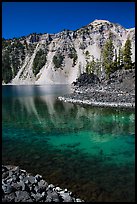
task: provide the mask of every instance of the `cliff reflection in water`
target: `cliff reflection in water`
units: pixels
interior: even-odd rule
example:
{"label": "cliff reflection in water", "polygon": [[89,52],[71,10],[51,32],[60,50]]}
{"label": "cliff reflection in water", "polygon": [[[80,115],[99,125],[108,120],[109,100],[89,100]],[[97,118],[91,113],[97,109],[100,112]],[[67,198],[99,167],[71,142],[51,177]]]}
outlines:
{"label": "cliff reflection in water", "polygon": [[[13,122],[19,126],[22,125],[22,122],[31,128],[36,128],[36,126],[48,132],[53,131],[57,133],[74,132],[81,130],[85,130],[95,132],[98,134],[93,136],[97,141],[106,140],[110,140],[114,136],[127,134],[134,134],[134,113],[129,111],[103,108],[98,108],[86,106],[84,107],[77,105],[69,103],[65,103],[56,99],[57,95],[48,94],[44,97],[39,94],[44,90],[39,87],[39,92],[36,91],[34,95],[34,91],[31,88],[31,92],[34,96],[18,97],[14,97],[11,101],[9,98],[4,98],[3,107],[2,109],[3,121],[8,122]],[[36,92],[41,96],[35,96]],[[28,88],[29,92],[30,94],[30,90]]]}

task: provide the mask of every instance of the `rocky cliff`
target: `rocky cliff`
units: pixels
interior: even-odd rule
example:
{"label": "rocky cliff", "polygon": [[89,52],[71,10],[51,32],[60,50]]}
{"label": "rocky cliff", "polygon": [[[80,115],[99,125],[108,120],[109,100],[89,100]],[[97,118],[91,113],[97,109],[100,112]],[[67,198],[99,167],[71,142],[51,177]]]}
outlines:
{"label": "rocky cliff", "polygon": [[96,20],[91,23],[81,28],[74,31],[65,30],[56,34],[38,34],[34,33],[27,36],[7,40],[3,39],[2,42],[2,83],[5,84],[70,84],[78,78],[80,74],[86,70],[87,59],[92,60],[93,55],[95,60],[100,60],[102,49],[104,44],[108,38],[110,31],[112,34],[113,42],[115,50],[118,54],[119,47],[123,47],[128,37],[131,41],[132,53],[132,62],[136,61],[135,60],[135,28],[127,29],[118,24],[110,22],[106,20]]}

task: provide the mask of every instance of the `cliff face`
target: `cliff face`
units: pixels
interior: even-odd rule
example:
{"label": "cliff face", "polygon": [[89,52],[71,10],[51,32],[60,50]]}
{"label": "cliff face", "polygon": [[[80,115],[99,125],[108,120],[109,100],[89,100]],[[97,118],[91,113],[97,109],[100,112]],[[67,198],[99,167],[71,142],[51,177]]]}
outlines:
{"label": "cliff face", "polygon": [[88,56],[88,60],[92,60],[92,56],[94,56],[95,60],[100,60],[102,48],[104,44],[108,38],[110,31],[112,34],[114,47],[118,53],[119,47],[123,47],[128,37],[131,41],[132,51],[132,62],[135,62],[135,28],[127,29],[118,24],[115,24],[105,20],[96,20],[91,23],[75,31],[65,30],[56,34],[36,34],[34,33],[28,36],[25,36],[17,39],[3,40],[2,57],[2,72],[3,84],[7,83],[12,84],[69,84],[76,80],[77,77],[86,70],[87,58]]}

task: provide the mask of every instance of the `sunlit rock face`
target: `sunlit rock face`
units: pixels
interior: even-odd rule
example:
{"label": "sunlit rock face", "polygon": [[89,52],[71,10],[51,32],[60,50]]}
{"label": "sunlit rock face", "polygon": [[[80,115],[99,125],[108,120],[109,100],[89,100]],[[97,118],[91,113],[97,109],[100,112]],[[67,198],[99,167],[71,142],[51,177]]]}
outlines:
{"label": "sunlit rock face", "polygon": [[[2,58],[4,63],[5,57],[9,63],[10,62],[9,68],[11,73],[10,78],[6,81],[3,80],[3,84],[7,83],[16,84],[70,84],[78,78],[80,74],[86,70],[87,60],[91,61],[93,55],[95,60],[100,60],[101,52],[102,48],[104,44],[108,38],[110,32],[112,33],[114,48],[117,53],[120,47],[123,48],[128,36],[131,41],[132,51],[132,62],[135,62],[135,28],[127,29],[116,23],[112,23],[106,20],[96,20],[81,28],[74,31],[67,30],[54,34],[38,34],[34,33],[17,39],[3,40]],[[7,76],[7,73],[3,73]]]}

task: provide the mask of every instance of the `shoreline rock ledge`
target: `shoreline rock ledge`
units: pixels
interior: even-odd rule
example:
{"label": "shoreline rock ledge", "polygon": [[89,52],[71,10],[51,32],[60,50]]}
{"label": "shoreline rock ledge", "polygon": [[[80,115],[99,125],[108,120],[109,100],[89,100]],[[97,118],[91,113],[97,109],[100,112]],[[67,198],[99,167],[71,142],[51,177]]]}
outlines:
{"label": "shoreline rock ledge", "polygon": [[26,172],[26,170],[20,169],[19,166],[13,166],[7,165],[9,166],[2,165],[2,202],[60,202],[84,202],[83,200],[74,197],[72,192],[71,192],[66,189],[62,189],[58,186],[54,186],[53,184],[49,184],[43,179],[41,175],[37,174],[38,175],[33,176],[29,173]]}
{"label": "shoreline rock ledge", "polygon": [[114,102],[103,102],[99,101],[85,100],[84,98],[80,99],[74,99],[70,94],[70,97],[66,96],[68,97],[65,96],[61,97],[63,96],[59,96],[57,99],[61,101],[70,103],[79,104],[88,105],[102,107],[110,107],[125,108],[130,108],[135,109],[135,103],[130,103]]}
{"label": "shoreline rock ledge", "polygon": [[79,78],[72,84],[72,93],[57,97],[58,100],[66,102],[86,105],[104,107],[125,108],[135,109],[135,68],[133,67],[132,69],[126,70],[118,70],[111,74],[109,79],[100,79],[95,75],[93,73],[89,75],[86,73],[81,74]]}

